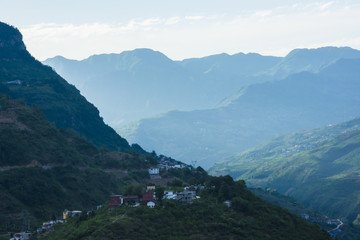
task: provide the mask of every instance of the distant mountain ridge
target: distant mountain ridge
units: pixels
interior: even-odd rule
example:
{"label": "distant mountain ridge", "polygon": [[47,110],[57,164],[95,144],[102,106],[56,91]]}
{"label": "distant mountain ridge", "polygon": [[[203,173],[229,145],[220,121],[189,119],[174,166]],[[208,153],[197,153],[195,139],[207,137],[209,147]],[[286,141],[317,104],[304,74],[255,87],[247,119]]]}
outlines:
{"label": "distant mountain ridge", "polygon": [[360,87],[360,59],[341,59],[317,73],[304,72],[291,75],[281,80],[250,85],[240,90],[238,94],[223,104],[219,108],[186,112],[174,111],[155,118],[144,119],[125,128],[120,132],[132,142],[138,142],[146,149],[154,149],[165,154],[169,154],[180,160],[187,162],[198,160],[198,164],[207,167],[218,160],[245,150],[277,135],[302,130],[338,123],[358,117],[360,113],[360,101],[359,97]]}
{"label": "distant mountain ridge", "polygon": [[[241,53],[232,55],[220,54],[202,58],[186,59],[182,61],[173,61],[161,53],[148,49],[138,49],[117,54],[96,55],[81,61],[64,60],[60,58],[48,59],[45,63],[53,66],[60,73],[67,76],[73,84],[82,84],[82,93],[98,105],[104,118],[123,135],[132,142],[138,142],[150,151],[156,149],[158,152],[173,156],[189,163],[195,160],[207,168],[214,162],[260,143],[278,134],[337,123],[357,117],[358,111],[356,104],[357,72],[360,56],[360,51],[346,47],[325,47],[316,49],[295,49],[285,57],[262,56],[254,53],[246,54]],[[352,79],[350,83],[341,83],[342,78]],[[317,116],[316,112],[328,112],[324,115]],[[300,122],[302,115],[309,117]],[[350,88],[350,97],[345,93]],[[271,122],[278,124],[275,129]],[[124,126],[130,120],[134,121]],[[146,117],[138,121],[133,120]]]}
{"label": "distant mountain ridge", "polygon": [[84,95],[98,106],[105,121],[117,130],[126,123],[144,118],[150,117],[173,110],[196,110],[213,108],[226,98],[236,93],[238,89],[248,85],[285,78],[290,75],[304,71],[315,73],[342,58],[360,58],[360,51],[345,47],[340,48],[334,47],[324,47],[316,49],[296,49],[292,51],[285,57],[264,56],[254,53],[229,55],[224,53],[200,58],[185,59],[181,61],[173,61],[161,53],[150,49],[137,49],[130,51],[125,51],[119,54],[106,54],[94,55],[80,61],[66,59],[60,56],[48,59],[42,62],[52,67],[61,75],[71,83],[78,87]]}
{"label": "distant mountain ridge", "polygon": [[263,81],[263,79],[251,77],[255,72],[268,70],[282,58],[262,56],[258,54],[237,54],[233,55],[221,54],[198,59],[189,59],[182,61],[173,61],[161,53],[150,49],[136,49],[132,51],[126,51],[119,54],[109,54],[95,55],[80,61],[68,60],[61,57],[56,57],[42,62],[53,68],[71,83],[78,87],[83,94],[98,106],[104,119],[115,128],[127,122],[149,117],[172,110],[185,110],[204,109],[213,107],[222,99],[234,93],[234,90],[253,82]]}
{"label": "distant mountain ridge", "polygon": [[291,74],[297,73],[305,71],[307,72],[318,73],[323,69],[334,63],[340,59],[353,59],[360,58],[360,51],[347,47],[335,48],[337,47],[321,47],[323,48],[311,49],[296,49],[292,51],[276,65],[268,72],[270,74],[277,78],[283,78]]}

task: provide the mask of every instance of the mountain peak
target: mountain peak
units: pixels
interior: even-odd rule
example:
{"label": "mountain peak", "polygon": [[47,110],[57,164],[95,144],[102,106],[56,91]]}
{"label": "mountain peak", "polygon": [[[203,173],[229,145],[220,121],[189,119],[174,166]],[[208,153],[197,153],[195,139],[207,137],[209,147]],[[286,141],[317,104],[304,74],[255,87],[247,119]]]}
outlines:
{"label": "mountain peak", "polygon": [[315,55],[326,55],[330,57],[333,56],[337,56],[340,58],[350,55],[351,58],[355,53],[357,58],[359,56],[358,52],[360,51],[351,48],[349,47],[345,47],[325,46],[327,47],[313,48],[301,48],[292,50],[286,57],[286,58],[291,57],[297,55],[297,56],[302,55],[302,56]]}
{"label": "mountain peak", "polygon": [[20,56],[30,56],[30,55],[26,50],[25,44],[24,44],[22,39],[22,35],[18,29],[5,23],[1,22],[0,23],[0,58],[16,58]]}
{"label": "mountain peak", "polygon": [[330,46],[313,49],[295,49],[293,50],[275,66],[273,68],[270,73],[280,79],[295,73],[306,71],[316,73],[322,69],[332,64],[342,58],[349,59],[360,58],[360,51],[349,47],[337,47]]}

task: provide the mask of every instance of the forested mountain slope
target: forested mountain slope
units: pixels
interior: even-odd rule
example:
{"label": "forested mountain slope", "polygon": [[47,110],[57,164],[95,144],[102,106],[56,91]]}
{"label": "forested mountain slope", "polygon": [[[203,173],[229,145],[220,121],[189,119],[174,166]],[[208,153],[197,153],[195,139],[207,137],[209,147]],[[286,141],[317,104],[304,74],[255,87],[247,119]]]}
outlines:
{"label": "forested mountain slope", "polygon": [[58,127],[62,129],[72,129],[80,134],[98,146],[104,146],[112,149],[121,150],[130,150],[130,147],[126,140],[122,138],[111,128],[105,124],[100,116],[97,108],[86,100],[75,87],[69,84],[48,66],[45,66],[33,58],[27,50],[23,42],[21,33],[15,28],[0,22],[0,93],[9,95],[15,99],[24,99],[28,105],[36,104],[45,113],[46,117]]}
{"label": "forested mountain slope", "polygon": [[360,120],[356,119],[349,122],[324,128],[295,133],[278,137],[256,148],[227,159],[215,165],[210,169],[210,173],[219,175],[229,174],[239,179],[245,179],[252,186],[270,187],[276,189],[281,193],[290,195],[307,206],[320,211],[334,217],[346,217],[353,221],[357,216],[360,206],[359,202],[360,190],[358,185],[360,168]]}

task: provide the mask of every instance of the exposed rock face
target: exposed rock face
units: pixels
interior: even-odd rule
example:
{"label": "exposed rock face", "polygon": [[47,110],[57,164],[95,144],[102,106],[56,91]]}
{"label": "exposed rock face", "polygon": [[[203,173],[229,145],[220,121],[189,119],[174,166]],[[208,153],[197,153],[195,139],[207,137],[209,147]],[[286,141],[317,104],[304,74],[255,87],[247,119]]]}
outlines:
{"label": "exposed rock face", "polygon": [[10,59],[17,58],[20,56],[24,57],[25,56],[31,57],[31,55],[26,51],[26,47],[22,39],[22,35],[19,30],[14,27],[8,25],[4,23],[0,22],[0,58],[5,59]]}

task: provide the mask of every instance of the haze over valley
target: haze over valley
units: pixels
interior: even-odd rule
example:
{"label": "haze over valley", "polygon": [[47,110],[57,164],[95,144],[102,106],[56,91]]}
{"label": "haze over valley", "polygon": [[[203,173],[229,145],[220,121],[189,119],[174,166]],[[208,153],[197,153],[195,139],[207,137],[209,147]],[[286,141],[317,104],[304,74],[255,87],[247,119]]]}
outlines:
{"label": "haze over valley", "polygon": [[236,0],[128,1],[46,1],[0,1],[0,161],[0,240],[38,240],[197,239],[360,240],[360,43],[360,3],[356,0],[320,0],[240,1]]}
{"label": "haze over valley", "polygon": [[[317,49],[297,49],[292,51],[284,58],[241,53],[233,55],[221,54],[202,58],[173,61],[162,54],[148,49],[138,49],[117,54],[93,56],[82,61],[69,60],[59,57],[44,61],[79,88],[84,95],[98,106],[105,120],[130,142],[139,144],[149,151],[155,150],[162,154],[169,155],[188,163],[196,161],[198,165],[208,168],[215,162],[252,147],[277,135],[334,124],[353,119],[360,114],[358,93],[360,89],[358,80],[360,51],[346,47],[326,47]],[[130,124],[125,119],[133,120]]]}

